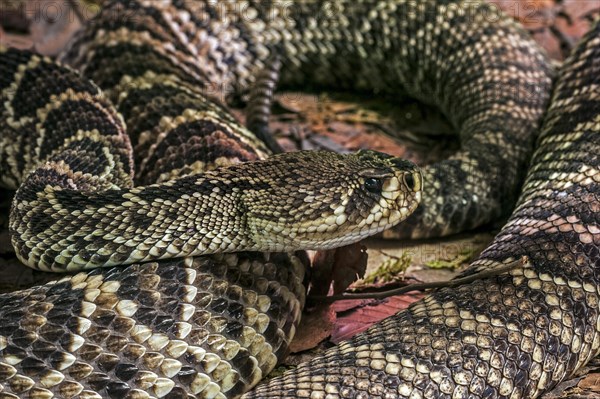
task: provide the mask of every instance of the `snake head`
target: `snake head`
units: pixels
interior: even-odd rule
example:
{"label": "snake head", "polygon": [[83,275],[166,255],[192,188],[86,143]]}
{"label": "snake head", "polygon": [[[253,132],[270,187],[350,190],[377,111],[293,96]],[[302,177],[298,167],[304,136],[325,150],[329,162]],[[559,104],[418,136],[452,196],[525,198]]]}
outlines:
{"label": "snake head", "polygon": [[248,216],[247,222],[255,241],[268,246],[264,249],[275,251],[303,249],[330,249],[350,244],[389,228],[402,221],[414,211],[420,202],[423,182],[419,168],[411,162],[375,151],[364,150],[356,153],[344,155],[325,151],[306,151],[276,155],[263,163],[260,173],[253,173],[254,176],[268,174],[269,185],[263,184],[262,189],[245,193]]}

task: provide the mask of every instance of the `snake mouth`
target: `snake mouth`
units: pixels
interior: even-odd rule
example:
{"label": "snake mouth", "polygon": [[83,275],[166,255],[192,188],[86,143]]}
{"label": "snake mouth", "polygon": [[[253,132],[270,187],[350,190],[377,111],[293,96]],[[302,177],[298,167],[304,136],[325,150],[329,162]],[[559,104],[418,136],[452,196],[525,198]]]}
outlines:
{"label": "snake mouth", "polygon": [[422,183],[420,179],[420,172],[410,174],[415,181],[414,191],[408,191],[399,197],[395,205],[396,209],[391,212],[388,223],[381,231],[392,227],[403,221],[411,215],[416,210],[420,203],[422,198]]}

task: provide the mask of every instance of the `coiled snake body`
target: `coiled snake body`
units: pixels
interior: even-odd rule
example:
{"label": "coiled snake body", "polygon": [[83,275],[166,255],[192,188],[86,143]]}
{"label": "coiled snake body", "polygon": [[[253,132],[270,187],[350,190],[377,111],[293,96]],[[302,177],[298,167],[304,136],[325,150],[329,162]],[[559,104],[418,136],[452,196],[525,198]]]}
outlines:
{"label": "coiled snake body", "polygon": [[[127,268],[97,269],[43,286],[0,296],[0,394],[9,397],[236,397],[252,386],[284,355],[303,304],[303,255],[244,253],[196,257],[200,254],[240,250],[281,251],[341,245],[395,224],[415,209],[421,188],[420,174],[410,163],[368,151],[345,157],[325,153],[284,155],[218,170],[214,167],[264,158],[268,147],[203,94],[213,86],[249,86],[275,53],[283,60],[282,85],[313,84],[358,90],[373,90],[392,96],[401,92],[438,105],[461,134],[461,150],[449,160],[423,169],[423,206],[391,235],[412,237],[450,233],[484,223],[507,213],[512,205],[550,94],[551,70],[544,56],[516,25],[487,5],[446,1],[301,2],[283,7],[276,3],[214,3],[177,1],[113,2],[75,40],[62,57],[107,92],[106,99],[94,85],[46,59],[13,50],[2,49],[0,87],[3,97],[0,169],[3,184],[17,188],[11,216],[11,236],[19,258],[35,268],[58,270],[135,263]],[[470,272],[526,257],[525,266],[498,277],[454,289],[441,290],[320,357],[254,390],[248,397],[535,397],[578,369],[598,352],[598,169],[598,56],[600,29],[597,25],[563,69],[518,204],[505,228],[472,266]],[[133,162],[139,187],[130,188]],[[129,139],[112,103],[124,118]]]}

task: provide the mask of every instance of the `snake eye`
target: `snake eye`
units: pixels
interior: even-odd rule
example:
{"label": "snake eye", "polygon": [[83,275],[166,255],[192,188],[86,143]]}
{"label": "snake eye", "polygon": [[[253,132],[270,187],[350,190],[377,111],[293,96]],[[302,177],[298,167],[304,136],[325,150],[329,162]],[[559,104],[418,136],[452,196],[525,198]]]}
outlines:
{"label": "snake eye", "polygon": [[380,179],[375,178],[371,177],[372,178],[366,178],[364,182],[364,186],[367,191],[374,193],[380,193],[382,189],[382,183]]}
{"label": "snake eye", "polygon": [[412,173],[405,173],[403,176],[403,180],[405,185],[406,185],[409,190],[414,191],[415,187],[415,181],[414,177]]}

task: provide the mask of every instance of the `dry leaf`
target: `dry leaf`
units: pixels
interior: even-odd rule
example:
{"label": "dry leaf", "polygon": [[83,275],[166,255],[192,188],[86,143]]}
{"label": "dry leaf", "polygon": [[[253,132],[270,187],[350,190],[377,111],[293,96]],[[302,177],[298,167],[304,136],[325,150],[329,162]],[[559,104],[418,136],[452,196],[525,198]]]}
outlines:
{"label": "dry leaf", "polygon": [[368,259],[367,248],[359,242],[345,247],[339,248],[335,251],[332,274],[333,280],[333,291],[334,295],[341,294],[356,280],[363,277],[365,273]]}
{"label": "dry leaf", "polygon": [[[333,305],[333,309],[338,312],[331,338],[331,341],[336,344],[353,336],[365,330],[374,324],[406,308],[412,303],[423,297],[423,293],[414,293],[378,300],[342,301]],[[344,302],[355,302],[355,309],[347,310],[349,304]]]}
{"label": "dry leaf", "polygon": [[318,306],[310,311],[303,314],[302,319],[294,339],[290,345],[290,352],[295,353],[308,350],[314,348],[321,342],[330,336],[333,328],[336,316],[335,312],[330,304],[327,304]]}
{"label": "dry leaf", "polygon": [[313,271],[311,277],[311,295],[327,295],[333,282],[333,294],[341,294],[356,280],[363,277],[366,269],[368,257],[365,246],[359,243],[355,243],[350,245],[332,250],[322,251],[317,252],[313,260]]}
{"label": "dry leaf", "polygon": [[310,289],[311,295],[318,295],[323,296],[329,293],[330,288],[333,277],[333,269],[335,253],[335,250],[326,250],[322,251],[317,251],[313,259],[312,265]]}

